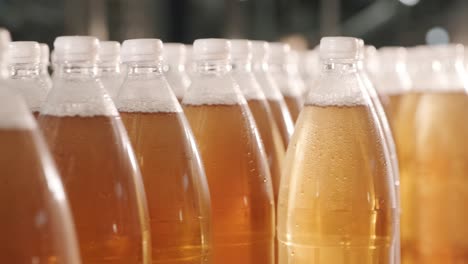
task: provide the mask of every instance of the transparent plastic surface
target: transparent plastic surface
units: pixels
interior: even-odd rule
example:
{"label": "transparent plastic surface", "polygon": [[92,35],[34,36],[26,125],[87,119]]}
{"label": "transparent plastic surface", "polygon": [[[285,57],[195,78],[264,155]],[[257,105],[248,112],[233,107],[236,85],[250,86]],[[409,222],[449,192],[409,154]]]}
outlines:
{"label": "transparent plastic surface", "polygon": [[0,81],[8,78],[8,68],[5,60],[8,48],[8,46],[11,41],[11,37],[10,33],[7,29],[0,27]]}
{"label": "transparent plastic surface", "polygon": [[100,63],[98,69],[98,74],[97,76],[108,93],[111,98],[115,99],[124,80],[125,75],[119,61],[111,63],[113,62]]}
{"label": "transparent plastic surface", "polygon": [[47,96],[50,91],[50,85],[47,80],[43,77],[42,73],[42,67],[40,63],[14,63],[8,65],[9,73],[9,77],[7,83],[7,85],[14,89],[23,96],[29,108],[35,117],[37,118],[39,114],[41,108]]}
{"label": "transparent plastic surface", "polygon": [[41,55],[40,70],[39,75],[40,73],[40,77],[45,83],[49,90],[52,88],[52,79],[49,73],[50,58],[50,53],[48,45],[44,43],[40,43],[41,51]]}
{"label": "transparent plastic surface", "polygon": [[[384,150],[390,159],[391,162],[389,168],[392,179],[394,183],[397,208],[397,214],[395,214],[395,238],[392,244],[393,253],[392,256],[392,263],[399,264],[401,259],[400,248],[400,216],[401,212],[400,203],[400,184],[399,167],[395,141],[391,129],[390,124],[382,104],[377,93],[376,86],[369,76],[368,69],[363,66],[366,65],[373,64],[366,61],[370,58],[364,56],[360,56],[358,63],[358,72],[363,82],[363,86],[370,97],[370,102],[369,107],[373,108],[376,113],[377,126],[384,138],[383,144],[384,146]],[[365,43],[360,39],[360,55],[363,55],[369,48],[363,45]],[[377,75],[377,67],[373,66],[374,80]],[[376,49],[372,47],[369,49],[373,50]]]}
{"label": "transparent plastic surface", "polygon": [[184,96],[183,103],[185,113],[190,123],[202,157],[210,189],[212,205],[212,221],[213,247],[212,263],[221,264],[241,263],[250,264],[274,264],[274,205],[272,185],[265,154],[261,144],[259,134],[250,111],[243,96],[238,87],[231,78],[227,60],[211,61],[197,61],[196,68],[191,85]]}
{"label": "transparent plastic surface", "polygon": [[164,62],[166,65],[165,76],[179,102],[181,102],[186,91],[190,85],[190,80],[189,76],[186,71],[186,50],[185,45],[177,43],[165,43],[164,46]]}
{"label": "transparent plastic surface", "polygon": [[116,104],[128,133],[141,169],[147,197],[151,227],[153,263],[182,264],[192,264],[209,263],[210,247],[210,203],[208,187],[205,174],[193,136],[182,110],[170,87],[163,76],[161,64],[154,62],[134,62],[125,64],[129,72],[116,100]]}
{"label": "transparent plastic surface", "polygon": [[393,124],[400,108],[400,103],[402,96],[410,90],[411,86],[411,81],[409,77],[406,65],[406,49],[402,47],[386,47],[379,49],[377,55],[378,69],[374,71],[375,85],[387,117],[393,130]]}
{"label": "transparent plastic surface", "polygon": [[402,263],[463,263],[468,261],[468,229],[464,223],[466,216],[465,206],[468,201],[466,193],[468,164],[468,143],[466,139],[468,132],[468,99],[464,77],[463,56],[461,46],[441,46],[434,48],[419,48],[412,54],[409,67],[413,84],[412,91],[401,98],[401,107],[395,123],[396,138],[400,159],[402,195]]}
{"label": "transparent plastic surface", "polygon": [[263,92],[251,71],[251,62],[248,58],[244,60],[240,59],[238,60],[233,60],[232,65],[233,65],[232,76],[238,85],[246,100],[255,121],[258,130],[265,150],[272,180],[275,202],[277,201],[282,165],[285,153],[285,149],[281,137],[279,130],[274,120],[272,112]]}
{"label": "transparent plastic surface", "polygon": [[379,126],[377,113],[372,106],[368,92],[364,86],[358,72],[357,62],[353,60],[345,61],[336,60],[323,62],[320,78],[307,97],[306,105],[300,116],[292,139],[287,152],[280,190],[278,209],[278,234],[280,242],[279,264],[326,263],[392,263],[392,244],[394,240],[396,212],[395,190],[391,169],[391,161],[384,143],[385,138]]}
{"label": "transparent plastic surface", "polygon": [[37,126],[24,101],[19,95],[9,91],[4,87],[0,87],[0,143],[2,147],[0,153],[0,166],[2,173],[0,200],[0,225],[2,232],[2,237],[0,241],[0,258],[3,263],[10,263],[27,264],[31,263],[46,264],[52,263],[75,264],[81,263],[72,219],[68,203],[61,181],[47,149],[44,141],[38,130]]}
{"label": "transparent plastic surface", "polygon": [[[280,51],[281,54],[270,57],[268,69],[274,81],[283,95],[290,114],[294,123],[296,121],[303,106],[304,101],[302,96],[304,88],[297,80],[288,68],[291,65],[288,65],[288,57],[290,54],[288,47],[287,51]],[[283,45],[278,43],[274,43],[271,45]],[[279,51],[272,51],[277,53]],[[272,49],[277,50],[278,48]]]}
{"label": "transparent plastic surface", "polygon": [[98,69],[98,77],[106,90],[112,99],[115,100],[122,84],[124,80],[125,74],[126,74],[121,65],[120,52],[120,43],[113,41],[105,41],[101,43],[100,48],[98,52],[99,56]]}
{"label": "transparent plastic surface", "polygon": [[[150,263],[151,259],[150,233],[146,201],[141,176],[131,145],[117,111],[111,99],[96,76],[96,66],[93,61],[62,61],[57,56],[54,86],[41,111],[39,122],[60,172],[69,198],[78,236],[83,263]],[[88,54],[78,54],[78,57],[93,57]]]}
{"label": "transparent plastic surface", "polygon": [[303,78],[305,82],[306,86],[306,92],[304,96],[304,98],[306,98],[309,91],[314,87],[316,80],[318,80],[320,72],[320,65],[319,54],[318,48],[317,48],[306,51],[303,55],[302,61],[303,65],[302,67],[303,69]]}
{"label": "transparent plastic surface", "polygon": [[[233,51],[232,66],[232,73],[233,77],[247,101],[248,106],[252,113],[264,147],[269,167],[272,180],[274,200],[276,209],[281,173],[285,152],[285,150],[279,130],[275,122],[269,105],[263,92],[255,78],[252,72],[251,56],[251,47],[250,42],[243,42],[243,40],[236,40],[232,43],[241,47],[245,47],[243,54],[237,54]],[[277,258],[277,239],[275,239],[275,262]]]}
{"label": "transparent plastic surface", "polygon": [[268,71],[268,66],[267,62],[268,54],[268,44],[263,42],[253,42],[253,73],[268,102],[275,122],[280,132],[280,133],[285,150],[286,149],[294,129],[294,124],[283,96],[277,85]]}
{"label": "transparent plastic surface", "polygon": [[304,101],[306,95],[307,95],[308,90],[306,85],[305,80],[301,74],[300,63],[301,63],[300,59],[300,55],[303,55],[296,51],[291,51],[288,56],[286,60],[286,70],[292,81],[294,83],[295,89],[299,90]]}

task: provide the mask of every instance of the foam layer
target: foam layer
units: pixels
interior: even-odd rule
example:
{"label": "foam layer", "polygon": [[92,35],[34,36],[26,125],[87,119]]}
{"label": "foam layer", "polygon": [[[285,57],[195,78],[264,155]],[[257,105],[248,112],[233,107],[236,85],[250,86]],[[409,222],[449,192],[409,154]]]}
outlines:
{"label": "foam layer", "polygon": [[283,96],[281,92],[276,84],[273,80],[270,75],[265,72],[261,71],[256,71],[258,72],[254,72],[254,75],[266,99],[269,100],[273,101],[282,100]]}
{"label": "foam layer", "polygon": [[36,123],[27,106],[25,102],[20,95],[14,92],[3,86],[0,89],[0,129],[15,129],[28,130],[36,128]]}
{"label": "foam layer", "polygon": [[95,79],[73,80],[63,80],[57,79],[54,83],[55,88],[50,93],[41,110],[41,114],[57,116],[80,116],[84,117],[101,116],[117,116],[118,114],[114,104],[100,82]]}
{"label": "foam layer", "polygon": [[170,69],[165,75],[166,79],[170,85],[172,89],[172,90],[177,98],[183,98],[185,92],[189,86],[190,84],[190,80],[186,72],[184,71],[179,71],[176,69]]}
{"label": "foam layer", "polygon": [[159,112],[181,112],[182,110],[176,98],[164,76],[160,74],[148,75],[140,75],[132,73],[129,73],[125,81],[122,85],[115,101],[117,108],[120,112],[144,112],[148,113]]}
{"label": "foam layer", "polygon": [[272,75],[274,80],[278,86],[283,96],[294,97],[302,96],[302,90],[300,83],[296,81],[293,77],[286,73],[281,72],[279,73],[273,73]]}
{"label": "foam layer", "polygon": [[193,76],[191,85],[187,91],[183,99],[183,104],[192,105],[226,105],[245,104],[246,102],[244,97],[237,83],[235,82],[230,74],[217,75],[213,74],[201,75],[198,74]]}
{"label": "foam layer", "polygon": [[117,103],[117,107],[120,112],[132,112],[155,113],[160,112],[167,113],[182,112],[180,105],[171,101],[168,101],[164,99],[159,100],[155,99],[147,100],[143,100],[119,100]]}
{"label": "foam layer", "polygon": [[[103,104],[96,101],[90,98],[90,100],[83,102],[77,102],[69,103],[65,102],[57,104],[51,105],[45,105],[41,110],[41,115],[48,115],[65,117],[76,116],[84,117],[103,116],[118,116],[118,112],[112,102]],[[107,99],[110,100],[110,98]]]}
{"label": "foam layer", "polygon": [[245,100],[242,96],[235,92],[233,92],[222,94],[213,94],[209,92],[205,91],[206,92],[199,92],[194,96],[188,92],[183,100],[183,104],[190,105],[229,105],[246,104]]}
{"label": "foam layer", "polygon": [[30,111],[35,112],[39,112],[47,96],[49,89],[46,83],[41,80],[36,78],[32,79],[26,79],[22,78],[20,79],[9,79],[8,84],[17,92],[22,96],[30,110]]}
{"label": "foam layer", "polygon": [[325,76],[321,75],[317,83],[317,86],[309,92],[306,101],[306,105],[329,106],[349,106],[366,105],[366,96],[369,101],[368,95],[364,94],[362,90],[365,87],[356,74],[345,75],[333,74],[328,74]]}
{"label": "foam layer", "polygon": [[239,86],[240,89],[246,100],[262,100],[266,99],[266,98],[259,84],[256,80],[252,74],[244,72],[238,72],[240,73],[233,72],[233,77]]}

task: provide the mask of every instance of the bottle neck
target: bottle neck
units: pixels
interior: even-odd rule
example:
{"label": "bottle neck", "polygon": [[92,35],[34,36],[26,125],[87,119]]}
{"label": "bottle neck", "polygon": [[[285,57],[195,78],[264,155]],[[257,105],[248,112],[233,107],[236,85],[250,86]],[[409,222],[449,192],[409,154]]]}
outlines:
{"label": "bottle neck", "polygon": [[120,63],[104,63],[98,65],[98,69],[99,73],[103,74],[119,74],[121,71],[121,67]]}
{"label": "bottle neck", "polygon": [[463,61],[445,60],[438,59],[436,60],[430,60],[422,61],[418,64],[411,65],[408,69],[411,73],[418,75],[423,76],[427,75],[428,76],[436,74],[447,73],[456,73],[463,69]]}
{"label": "bottle neck", "polygon": [[127,67],[127,75],[130,76],[141,76],[162,75],[164,71],[164,67],[162,63],[160,62],[128,62],[126,63],[125,63]]}
{"label": "bottle neck", "polygon": [[242,59],[238,60],[235,59],[231,61],[232,72],[242,72],[247,73],[252,72],[252,65],[251,60],[246,59]]}
{"label": "bottle neck", "polygon": [[215,74],[225,74],[231,71],[232,67],[229,63],[228,60],[203,60],[199,61],[194,61],[194,68],[193,68],[195,73],[203,75],[208,74],[206,75]]}
{"label": "bottle neck", "polygon": [[164,67],[165,72],[166,71],[177,72],[184,72],[186,69],[185,65],[181,62],[177,63],[178,62],[167,63]]}
{"label": "bottle neck", "polygon": [[258,72],[267,72],[269,70],[269,66],[266,60],[260,60],[258,61],[254,61],[253,64],[253,71]]}
{"label": "bottle neck", "polygon": [[61,78],[82,78],[84,77],[95,78],[97,74],[97,65],[92,62],[57,62],[54,66],[54,74]]}
{"label": "bottle neck", "polygon": [[440,68],[442,72],[451,73],[453,74],[463,70],[464,66],[463,64],[463,60],[459,59],[452,59],[448,58],[450,59],[444,59],[438,60],[438,63],[440,63]]}
{"label": "bottle neck", "polygon": [[279,62],[272,62],[268,63],[268,71],[270,71],[272,73],[283,73],[287,72],[287,68],[286,65]]}
{"label": "bottle neck", "polygon": [[40,75],[46,75],[46,74],[48,75],[49,73],[48,68],[48,64],[42,63],[40,65]]}
{"label": "bottle neck", "polygon": [[285,66],[286,67],[286,71],[291,74],[294,75],[300,74],[299,73],[299,68],[297,63],[290,63]]}
{"label": "bottle neck", "polygon": [[27,77],[32,78],[39,75],[41,69],[40,64],[36,63],[23,63],[19,64],[11,64],[8,66],[9,72],[9,77],[13,79],[18,78],[22,78]]}
{"label": "bottle neck", "polygon": [[321,63],[322,67],[321,68],[322,72],[327,73],[332,73],[343,74],[356,72],[359,70],[363,69],[363,65],[362,61],[353,59],[342,59],[338,60],[334,59],[333,60],[329,59],[325,60],[322,60]]}

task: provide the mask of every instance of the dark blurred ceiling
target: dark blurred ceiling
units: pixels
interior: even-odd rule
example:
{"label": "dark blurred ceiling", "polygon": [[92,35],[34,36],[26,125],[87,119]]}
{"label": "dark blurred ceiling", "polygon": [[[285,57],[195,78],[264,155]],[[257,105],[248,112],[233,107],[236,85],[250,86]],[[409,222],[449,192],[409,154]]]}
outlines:
{"label": "dark blurred ceiling", "polygon": [[[137,37],[157,37],[166,41],[189,42],[201,37],[229,37],[274,40],[291,35],[304,37],[311,46],[315,45],[321,36],[341,34],[361,37],[377,46],[386,45],[413,45],[423,43],[430,28],[439,27],[446,31],[451,40],[464,42],[468,34],[462,25],[468,23],[465,14],[468,10],[468,1],[464,0],[35,0],[34,0],[0,0],[0,25],[11,30],[14,40],[36,40],[49,43],[58,35],[83,34],[92,34],[104,39],[109,38],[119,40]],[[407,5],[417,3],[413,6]]]}

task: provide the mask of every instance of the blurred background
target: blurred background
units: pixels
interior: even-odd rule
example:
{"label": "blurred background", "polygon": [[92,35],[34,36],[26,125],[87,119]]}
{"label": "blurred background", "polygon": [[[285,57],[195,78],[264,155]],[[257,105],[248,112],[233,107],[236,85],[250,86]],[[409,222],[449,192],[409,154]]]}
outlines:
{"label": "blurred background", "polygon": [[0,27],[5,27],[11,31],[14,40],[33,40],[52,44],[55,37],[61,35],[94,35],[103,40],[109,39],[121,41],[129,38],[156,37],[168,42],[192,43],[194,39],[205,37],[247,38],[251,39],[286,40],[298,49],[311,48],[318,44],[320,37],[327,35],[346,35],[359,37],[378,47],[385,45],[404,45],[409,46],[427,43],[431,44],[453,42],[468,44],[468,0],[463,0],[0,0]]}

